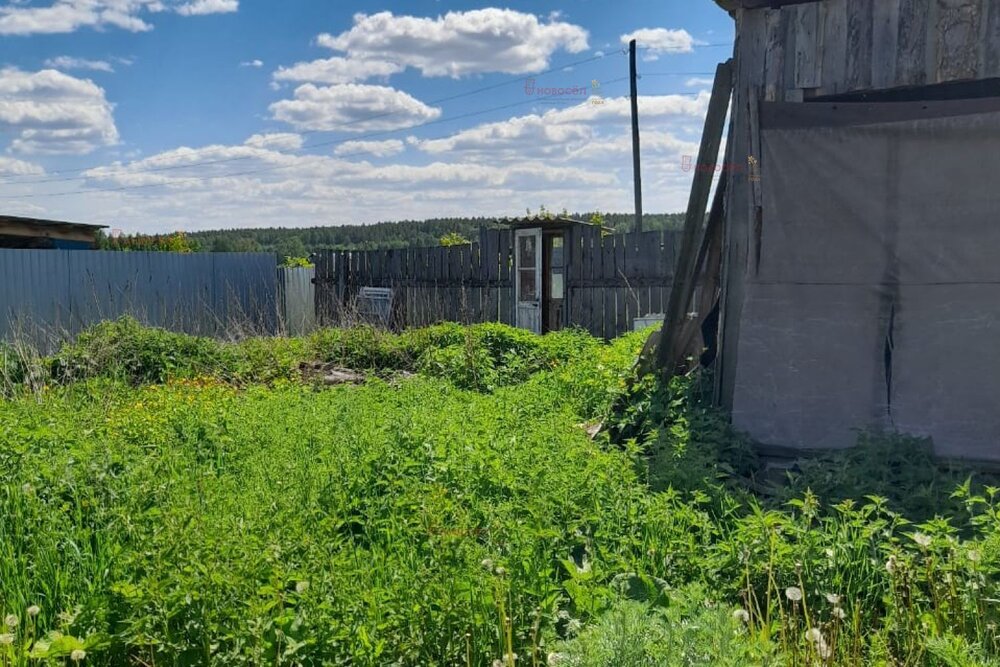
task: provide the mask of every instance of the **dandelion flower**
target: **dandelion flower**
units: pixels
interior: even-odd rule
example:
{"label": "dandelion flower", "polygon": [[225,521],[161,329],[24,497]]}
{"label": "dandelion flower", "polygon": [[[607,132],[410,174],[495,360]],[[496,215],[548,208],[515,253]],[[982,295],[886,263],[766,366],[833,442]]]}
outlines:
{"label": "dandelion flower", "polygon": [[296,593],[301,594],[308,590],[310,585],[308,581],[298,581],[295,588]]}
{"label": "dandelion flower", "polygon": [[981,559],[981,553],[977,550],[974,549],[967,552],[967,556],[970,561],[974,563],[978,563]]}
{"label": "dandelion flower", "polygon": [[492,663],[492,667],[504,667],[504,662],[500,659],[495,659]]}
{"label": "dandelion flower", "polygon": [[933,538],[923,533],[918,532],[912,535],[912,539],[923,549],[925,549],[929,547]]}
{"label": "dandelion flower", "polygon": [[489,571],[493,571],[494,564],[492,560],[488,558],[482,560],[481,565],[485,570]]}
{"label": "dandelion flower", "polygon": [[818,652],[822,660],[827,660],[832,656],[832,651],[828,645],[823,643],[818,646]]}
{"label": "dandelion flower", "polygon": [[39,605],[32,605],[27,608],[26,612],[28,616],[33,618],[38,616],[41,611]]}
{"label": "dandelion flower", "polygon": [[800,588],[792,586],[785,589],[785,594],[788,599],[793,602],[797,602],[801,601],[803,596]]}
{"label": "dandelion flower", "polygon": [[885,569],[889,574],[893,574],[896,569],[896,557],[891,555],[887,560],[885,564]]}
{"label": "dandelion flower", "polygon": [[741,608],[733,610],[733,618],[739,621],[744,623],[748,623],[750,619],[749,613],[745,610]]}
{"label": "dandelion flower", "polygon": [[833,608],[832,614],[836,619],[842,620],[846,618],[846,614],[843,608],[838,606]]}
{"label": "dandelion flower", "polygon": [[13,614],[8,614],[4,620],[4,624],[9,628],[15,628],[19,623],[19,618]]}
{"label": "dandelion flower", "polygon": [[841,600],[841,596],[837,594],[831,593],[827,593],[825,597],[830,604],[835,605],[839,604]]}
{"label": "dandelion flower", "polygon": [[13,644],[14,639],[14,635],[11,633],[2,633],[0,636],[0,645],[7,646]]}
{"label": "dandelion flower", "polygon": [[70,655],[70,659],[74,662],[79,662],[83,660],[86,656],[86,652],[81,649],[74,649]]}
{"label": "dandelion flower", "polygon": [[502,566],[498,566],[495,571],[496,575],[502,577],[506,575],[506,570]]}
{"label": "dandelion flower", "polygon": [[583,626],[583,622],[578,619],[570,619],[566,625],[566,630],[568,634],[573,635],[579,633]]}
{"label": "dandelion flower", "polygon": [[806,639],[811,642],[816,643],[820,643],[825,642],[821,632],[818,628],[813,627],[809,629],[806,633]]}
{"label": "dandelion flower", "polygon": [[555,652],[548,654],[546,663],[550,667],[556,667],[564,663],[566,658],[566,654]]}

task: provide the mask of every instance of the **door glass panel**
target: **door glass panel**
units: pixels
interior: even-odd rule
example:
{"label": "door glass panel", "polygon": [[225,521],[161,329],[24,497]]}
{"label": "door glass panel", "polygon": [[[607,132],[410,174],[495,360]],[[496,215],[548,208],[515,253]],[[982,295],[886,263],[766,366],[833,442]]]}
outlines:
{"label": "door glass panel", "polygon": [[564,239],[562,235],[552,237],[552,247],[551,264],[553,268],[564,267]]}
{"label": "door glass panel", "polygon": [[551,298],[554,300],[560,300],[564,298],[564,289],[563,274],[561,270],[557,271],[553,271],[551,278]]}
{"label": "door glass panel", "polygon": [[522,269],[535,266],[537,257],[536,236],[525,235],[518,237],[518,266]]}
{"label": "door glass panel", "polygon": [[538,301],[538,287],[536,281],[536,273],[534,268],[519,269],[519,284],[520,292],[518,301],[523,302],[531,302]]}

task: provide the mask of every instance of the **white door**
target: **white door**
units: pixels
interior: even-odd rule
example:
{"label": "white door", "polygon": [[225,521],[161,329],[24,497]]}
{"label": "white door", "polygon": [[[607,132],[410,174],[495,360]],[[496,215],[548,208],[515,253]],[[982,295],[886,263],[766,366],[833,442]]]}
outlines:
{"label": "white door", "polygon": [[542,232],[540,228],[515,230],[515,254],[516,326],[540,334],[542,321]]}

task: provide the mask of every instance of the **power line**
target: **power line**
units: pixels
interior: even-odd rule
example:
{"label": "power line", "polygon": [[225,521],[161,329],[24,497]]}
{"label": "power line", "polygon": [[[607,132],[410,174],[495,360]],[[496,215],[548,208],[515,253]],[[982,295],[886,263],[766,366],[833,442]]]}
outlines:
{"label": "power line", "polygon": [[[508,80],[426,102],[427,106],[434,105],[479,94],[517,83],[522,83],[540,76],[544,76],[607,58],[608,54],[602,54],[564,64],[535,74]],[[399,114],[401,110],[395,110],[372,115],[342,123],[333,128],[320,130],[308,130],[297,132],[300,136],[309,136],[320,133],[332,132],[361,123],[365,123]],[[133,173],[155,172],[239,161],[249,159],[254,156],[240,156],[183,165],[170,165],[145,169]],[[0,185],[17,185],[88,180],[86,176],[56,179],[47,178],[4,182]],[[107,165],[94,165],[89,167],[49,172],[50,175],[77,174],[100,168]],[[355,136],[351,140],[359,140],[381,135],[395,130],[388,130]],[[313,148],[324,144],[303,145],[299,150]]]}
{"label": "power line", "polygon": [[[210,176],[202,176],[178,178],[165,183],[156,183],[137,185],[129,185],[107,188],[65,191],[53,193],[32,193],[21,195],[12,195],[0,196],[0,200],[17,200],[95,194],[109,192],[119,192],[170,186],[177,183],[196,181],[205,181],[258,174],[296,167],[301,165],[288,164]],[[426,122],[416,126],[384,131],[379,134],[393,133],[461,119],[534,103],[548,99],[558,99],[559,95],[549,95],[521,101],[513,103]],[[357,140],[357,137],[314,144],[311,148],[345,143]],[[352,157],[361,155],[374,154],[373,149],[343,155],[338,157]],[[629,77],[621,77],[602,82],[602,85],[612,84],[624,81]],[[177,168],[187,168],[205,166],[208,162],[178,166]],[[147,171],[128,172],[127,176],[136,173],[151,173]],[[680,93],[677,95],[695,95],[699,93]],[[247,159],[253,156],[244,156],[239,159]],[[449,135],[443,135],[434,139],[444,138]]]}

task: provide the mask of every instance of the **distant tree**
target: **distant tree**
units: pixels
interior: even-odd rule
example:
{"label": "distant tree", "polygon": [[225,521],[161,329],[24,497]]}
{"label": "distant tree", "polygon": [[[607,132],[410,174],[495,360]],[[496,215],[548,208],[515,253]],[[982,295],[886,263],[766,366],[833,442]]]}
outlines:
{"label": "distant tree", "polygon": [[281,239],[276,246],[276,253],[280,259],[303,257],[309,254],[305,245],[300,236],[296,235]]}
{"label": "distant tree", "polygon": [[174,233],[165,235],[144,235],[140,234],[111,237],[103,236],[98,238],[99,247],[106,250],[123,251],[152,251],[186,253],[196,252],[200,250],[200,244],[187,236],[184,232],[179,231]]}
{"label": "distant tree", "polygon": [[469,239],[455,232],[451,232],[441,237],[439,241],[441,246],[447,247],[464,245],[472,243]]}
{"label": "distant tree", "polygon": [[306,257],[298,257],[286,256],[283,260],[280,266],[287,268],[313,268],[314,264]]}

